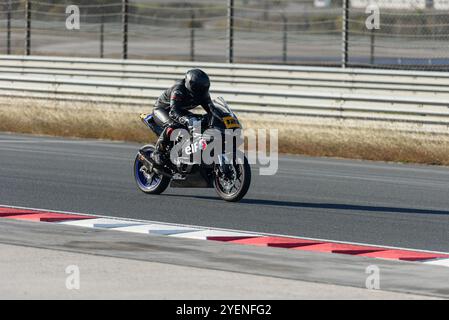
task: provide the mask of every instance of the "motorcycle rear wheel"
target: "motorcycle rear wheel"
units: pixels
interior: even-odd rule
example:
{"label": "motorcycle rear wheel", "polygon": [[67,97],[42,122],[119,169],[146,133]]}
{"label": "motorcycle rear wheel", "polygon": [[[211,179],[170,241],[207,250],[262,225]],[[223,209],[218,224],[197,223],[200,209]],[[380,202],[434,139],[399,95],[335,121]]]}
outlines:
{"label": "motorcycle rear wheel", "polygon": [[[134,177],[138,188],[143,192],[147,194],[160,194],[166,190],[170,182],[170,178],[162,175],[159,175],[154,172],[149,172],[144,163],[139,159],[139,155],[136,155],[134,166]],[[152,145],[146,145],[139,150],[143,153],[149,158],[154,151],[155,147]]]}

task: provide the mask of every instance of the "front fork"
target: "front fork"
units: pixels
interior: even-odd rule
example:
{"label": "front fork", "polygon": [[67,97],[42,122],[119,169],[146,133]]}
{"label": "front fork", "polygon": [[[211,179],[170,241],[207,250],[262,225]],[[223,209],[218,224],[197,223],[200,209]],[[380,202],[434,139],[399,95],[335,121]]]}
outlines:
{"label": "front fork", "polygon": [[222,154],[218,156],[218,162],[220,169],[221,170],[223,174],[227,175],[230,173],[232,173],[232,162],[230,161],[228,156],[224,154]]}

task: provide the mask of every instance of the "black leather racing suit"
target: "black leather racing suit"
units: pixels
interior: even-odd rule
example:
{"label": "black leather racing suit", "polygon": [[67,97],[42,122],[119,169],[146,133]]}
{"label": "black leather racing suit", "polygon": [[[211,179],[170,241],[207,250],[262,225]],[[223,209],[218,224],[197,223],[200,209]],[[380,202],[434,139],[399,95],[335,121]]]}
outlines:
{"label": "black leather racing suit", "polygon": [[184,117],[190,118],[193,114],[187,111],[193,109],[200,105],[204,108],[206,112],[210,112],[210,106],[212,102],[209,92],[205,93],[202,97],[195,97],[189,92],[185,86],[185,79],[177,82],[174,86],[164,91],[162,95],[158,99],[155,105],[155,108],[161,108],[168,112],[170,118],[174,121],[182,124],[186,124],[182,120],[183,116]]}
{"label": "black leather racing suit", "polygon": [[[183,125],[187,125],[190,119],[194,117],[193,113],[188,111],[201,105],[207,113],[210,113],[210,107],[213,103],[210,96],[209,92],[206,92],[202,97],[196,97],[191,94],[185,86],[185,80],[176,81],[176,84],[170,88],[164,91],[155,104],[155,109],[162,109],[167,112],[170,119]],[[165,134],[161,134],[156,144],[158,148],[154,154],[155,158],[159,156],[159,147],[165,143],[167,138]],[[158,159],[157,163],[161,163]]]}

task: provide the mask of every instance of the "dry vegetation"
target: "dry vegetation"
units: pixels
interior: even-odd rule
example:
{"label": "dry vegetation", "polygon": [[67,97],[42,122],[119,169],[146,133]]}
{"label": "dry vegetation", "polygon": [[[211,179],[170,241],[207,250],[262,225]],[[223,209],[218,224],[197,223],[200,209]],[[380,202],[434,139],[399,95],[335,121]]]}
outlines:
{"label": "dry vegetation", "polygon": [[127,112],[123,112],[121,108],[101,106],[94,104],[82,104],[46,102],[35,100],[25,100],[21,99],[19,104],[16,98],[16,100],[0,101],[0,131],[11,132],[26,133],[40,135],[49,135],[69,137],[92,138],[111,140],[136,141],[141,142],[155,139],[153,134],[141,123],[139,116],[140,112],[148,112],[148,110],[143,109]]}
{"label": "dry vegetation", "polygon": [[[394,130],[390,127],[355,126],[347,122],[338,123],[334,120],[317,122],[312,119],[296,119],[277,117],[270,117],[269,122],[265,117],[246,116],[242,114],[242,119],[246,128],[279,128],[279,148],[281,153],[290,153],[314,156],[323,156],[386,161],[424,163],[428,164],[449,165],[449,135],[411,132]],[[140,121],[139,113],[151,111],[144,108],[123,108],[93,105],[78,105],[30,100],[0,100],[0,131],[72,137],[105,139],[144,142],[153,141],[155,137]]]}
{"label": "dry vegetation", "polygon": [[[302,154],[312,156],[337,157],[355,159],[386,161],[440,165],[449,165],[449,136],[444,134],[421,133],[415,132],[394,130],[390,128],[369,126],[359,127],[350,126],[346,123],[323,126],[307,123],[298,124],[282,123],[279,127],[279,149],[281,153]],[[261,121],[250,121],[254,127],[267,127],[271,124]]]}

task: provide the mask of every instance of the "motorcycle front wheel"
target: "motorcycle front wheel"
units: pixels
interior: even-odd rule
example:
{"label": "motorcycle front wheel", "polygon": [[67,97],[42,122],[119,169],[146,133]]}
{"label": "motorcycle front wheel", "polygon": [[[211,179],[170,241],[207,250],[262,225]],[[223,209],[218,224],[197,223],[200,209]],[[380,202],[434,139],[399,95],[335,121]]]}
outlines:
{"label": "motorcycle front wheel", "polygon": [[251,168],[246,157],[245,156],[243,164],[231,164],[229,170],[232,171],[226,174],[219,171],[215,176],[214,181],[214,187],[218,195],[224,200],[230,202],[238,202],[245,196],[249,189],[251,182]]}

